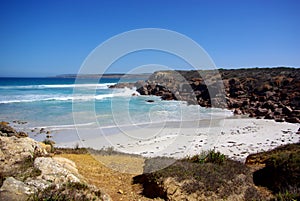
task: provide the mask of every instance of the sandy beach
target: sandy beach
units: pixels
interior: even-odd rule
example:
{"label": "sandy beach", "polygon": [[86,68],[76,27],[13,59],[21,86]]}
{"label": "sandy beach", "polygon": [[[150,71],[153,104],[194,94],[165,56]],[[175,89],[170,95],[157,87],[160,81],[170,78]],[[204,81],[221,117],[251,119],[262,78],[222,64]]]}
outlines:
{"label": "sandy beach", "polygon": [[78,145],[81,147],[88,147],[96,149],[111,147],[118,151],[127,153],[136,154],[148,157],[165,156],[179,158],[196,154],[206,150],[214,149],[236,160],[244,161],[249,154],[269,150],[278,146],[291,143],[296,143],[300,141],[300,136],[297,132],[300,126],[299,124],[295,124],[284,122],[280,123],[272,120],[245,118],[227,118],[227,119],[181,122],[158,123],[150,125],[135,125],[118,127],[102,128],[80,128],[68,130],[56,131],[53,135],[53,139],[56,143],[56,147],[68,147],[73,148]]}

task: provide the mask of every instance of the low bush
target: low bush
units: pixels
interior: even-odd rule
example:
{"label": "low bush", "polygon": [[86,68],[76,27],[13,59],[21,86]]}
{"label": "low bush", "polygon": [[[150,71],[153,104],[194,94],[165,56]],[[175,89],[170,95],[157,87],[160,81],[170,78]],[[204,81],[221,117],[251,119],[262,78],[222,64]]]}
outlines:
{"label": "low bush", "polygon": [[45,145],[50,145],[51,147],[51,152],[54,152],[55,151],[54,146],[55,142],[49,139],[44,139],[46,140],[42,141]]}
{"label": "low bush", "polygon": [[90,188],[90,187],[83,183],[77,182],[70,182],[62,185],[63,186],[52,185],[42,191],[39,191],[29,197],[28,201],[69,201],[73,200],[80,201],[101,200],[103,200],[101,198],[102,192],[99,190]]}
{"label": "low bush", "polygon": [[[253,179],[256,185],[264,186],[268,188],[274,192],[277,196],[279,200],[286,200],[285,198],[290,196],[300,198],[300,146],[299,149],[292,152],[290,151],[285,151],[277,152],[269,156],[265,161],[265,167],[253,173]],[[291,191],[291,185],[295,189],[299,189]]]}
{"label": "low bush", "polygon": [[277,201],[295,201],[300,200],[300,188],[294,187],[296,188],[289,188],[289,190],[287,190],[280,192],[275,195],[276,196],[274,200]]}
{"label": "low bush", "polygon": [[225,155],[220,153],[219,150],[217,153],[214,149],[206,152],[202,152],[201,154],[195,155],[191,157],[187,157],[186,160],[196,163],[202,163],[200,164],[207,163],[221,164],[226,160],[226,156]]}
{"label": "low bush", "polygon": [[[194,193],[204,195],[209,197],[213,194],[217,195],[219,199],[226,199],[231,195],[238,195],[243,191],[248,194],[245,197],[262,201],[262,197],[260,193],[254,186],[250,169],[245,165],[239,162],[227,158],[222,154],[213,150],[211,151],[177,161],[166,168],[158,171],[137,176],[134,179],[134,183],[139,183],[143,185],[143,195],[153,198],[160,197],[167,200],[166,192],[163,186],[164,181],[168,178],[173,178],[176,182],[180,183],[180,189],[188,195]],[[241,189],[249,189],[247,191]]]}

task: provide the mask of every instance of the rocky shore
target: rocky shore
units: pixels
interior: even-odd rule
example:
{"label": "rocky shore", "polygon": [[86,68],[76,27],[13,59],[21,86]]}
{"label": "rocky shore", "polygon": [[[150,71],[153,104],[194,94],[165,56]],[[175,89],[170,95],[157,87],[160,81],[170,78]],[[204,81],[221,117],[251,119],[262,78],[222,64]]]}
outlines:
{"label": "rocky shore", "polygon": [[26,133],[16,131],[5,122],[0,122],[0,201],[15,200],[43,200],[47,199],[54,200],[110,200],[110,197],[101,190],[93,186],[86,184],[83,177],[79,174],[74,162],[65,158],[53,156],[51,145],[36,141],[28,137]]}
{"label": "rocky shore", "polygon": [[300,69],[280,67],[281,68],[262,68],[242,69],[230,70],[220,69],[217,71],[159,71],[152,74],[147,81],[139,81],[135,83],[120,83],[110,87],[113,88],[136,87],[138,92],[142,95],[153,95],[160,96],[164,100],[179,100],[186,101],[190,104],[198,104],[204,107],[214,107],[227,108],[233,110],[236,115],[246,114],[250,117],[273,119],[278,122],[300,123]]}

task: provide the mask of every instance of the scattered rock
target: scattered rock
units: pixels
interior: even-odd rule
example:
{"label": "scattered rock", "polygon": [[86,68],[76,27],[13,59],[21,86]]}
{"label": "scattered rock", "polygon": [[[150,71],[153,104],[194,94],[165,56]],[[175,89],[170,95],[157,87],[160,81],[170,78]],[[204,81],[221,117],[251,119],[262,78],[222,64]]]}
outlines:
{"label": "scattered rock", "polygon": [[19,132],[18,132],[17,136],[20,137],[28,137],[28,134],[22,131],[21,131]]}
{"label": "scattered rock", "polygon": [[290,123],[300,123],[300,119],[297,117],[286,117],[285,120]]}
{"label": "scattered rock", "polygon": [[26,124],[28,122],[24,121],[14,120],[13,123],[20,124]]}
{"label": "scattered rock", "polygon": [[152,103],[156,101],[153,100],[146,100],[146,102]]}
{"label": "scattered rock", "polygon": [[275,117],[275,121],[278,122],[284,122],[286,120],[282,117]]}
{"label": "scattered rock", "polygon": [[17,131],[10,126],[9,126],[7,122],[3,123],[3,121],[0,125],[1,136],[7,136],[9,137],[14,136],[18,136],[18,135]]}
{"label": "scattered rock", "polygon": [[242,115],[242,111],[238,108],[237,108],[234,110],[234,114],[237,115]]}

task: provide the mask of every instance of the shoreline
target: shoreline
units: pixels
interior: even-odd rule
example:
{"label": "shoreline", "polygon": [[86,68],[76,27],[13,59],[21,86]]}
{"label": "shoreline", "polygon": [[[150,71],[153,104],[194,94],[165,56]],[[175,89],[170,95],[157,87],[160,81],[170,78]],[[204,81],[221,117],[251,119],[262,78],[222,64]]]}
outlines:
{"label": "shoreline", "polygon": [[203,151],[214,149],[226,155],[230,158],[240,161],[244,161],[249,154],[257,153],[263,151],[267,151],[276,147],[287,144],[296,143],[300,141],[300,134],[297,134],[300,124],[283,122],[276,122],[272,120],[247,118],[229,117],[230,118],[196,121],[157,123],[147,126],[136,125],[107,128],[81,128],[59,131],[55,131],[50,139],[56,142],[55,146],[63,148],[73,148],[77,147],[92,148],[98,150],[105,148],[113,147],[114,150],[130,154],[135,154],[147,157],[154,157],[161,156],[177,158],[181,158],[201,153]]}

